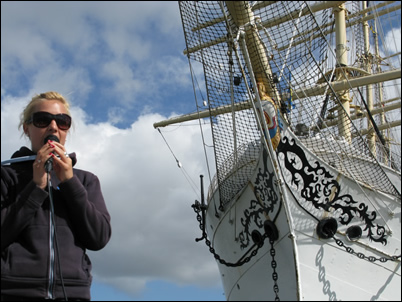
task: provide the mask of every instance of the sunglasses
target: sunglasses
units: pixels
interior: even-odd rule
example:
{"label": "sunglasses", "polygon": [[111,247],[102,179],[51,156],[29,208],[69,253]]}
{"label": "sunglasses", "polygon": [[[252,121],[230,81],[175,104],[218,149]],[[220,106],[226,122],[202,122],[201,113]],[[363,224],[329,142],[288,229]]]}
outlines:
{"label": "sunglasses", "polygon": [[26,123],[28,124],[33,123],[34,126],[40,128],[46,128],[53,121],[51,120],[55,120],[59,129],[64,130],[68,130],[71,126],[71,122],[72,120],[70,116],[66,114],[58,114],[54,115],[47,112],[44,112],[40,111],[42,112],[37,112],[33,113],[31,117]]}

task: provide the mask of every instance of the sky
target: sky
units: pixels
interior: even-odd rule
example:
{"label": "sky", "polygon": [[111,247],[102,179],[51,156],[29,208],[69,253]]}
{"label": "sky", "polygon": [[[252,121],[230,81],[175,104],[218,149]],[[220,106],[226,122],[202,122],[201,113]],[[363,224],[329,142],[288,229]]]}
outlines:
{"label": "sky", "polygon": [[[161,128],[161,133],[153,127],[154,123],[178,115],[194,112],[196,108],[188,61],[183,52],[185,44],[178,3],[171,1],[89,1],[1,1],[1,161],[6,160],[22,146],[30,147],[30,143],[18,128],[20,113],[35,94],[50,91],[60,92],[70,101],[73,126],[67,138],[66,149],[77,154],[77,168],[90,171],[99,177],[104,197],[111,216],[112,238],[105,248],[96,252],[88,252],[93,265],[92,301],[224,301],[225,297],[217,264],[204,242],[196,242],[195,238],[201,237],[201,231],[191,205],[201,198],[199,175],[208,176],[202,139],[197,122],[193,122]],[[204,176],[204,189],[208,189],[209,180]],[[206,145],[212,145],[211,138],[206,135]],[[195,68],[195,72],[202,80],[202,75]]]}
{"label": "sky", "polygon": [[[160,133],[153,127],[154,123],[170,117],[195,111],[194,97],[187,58],[183,54],[185,43],[177,2],[130,1],[126,2],[79,2],[1,1],[1,161],[6,160],[22,146],[31,146],[18,127],[20,113],[35,94],[55,90],[70,100],[73,125],[67,138],[66,150],[77,154],[77,168],[91,171],[99,177],[104,197],[111,216],[112,236],[107,246],[98,252],[88,252],[93,265],[92,301],[210,300],[225,300],[217,264],[204,242],[194,241],[202,235],[192,206],[195,200],[200,200],[200,174],[207,175],[202,139],[196,122],[162,128]],[[180,169],[176,160],[180,161]]]}

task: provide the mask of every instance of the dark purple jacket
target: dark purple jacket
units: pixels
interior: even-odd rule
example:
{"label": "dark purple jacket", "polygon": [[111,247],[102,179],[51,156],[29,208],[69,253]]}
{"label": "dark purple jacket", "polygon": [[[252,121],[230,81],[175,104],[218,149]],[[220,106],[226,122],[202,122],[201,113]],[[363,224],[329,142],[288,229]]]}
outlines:
{"label": "dark purple jacket", "polygon": [[[48,189],[44,190],[37,187],[33,181],[32,160],[1,167],[1,294],[34,298],[64,298],[61,280],[62,275],[67,298],[90,299],[90,288],[92,279],[91,270],[92,264],[85,250],[100,250],[107,244],[111,236],[110,216],[106,207],[101,190],[99,179],[93,173],[73,168],[74,177],[66,182],[60,183],[52,170],[51,174],[52,192],[59,254],[57,254],[54,237],[51,233],[51,215]],[[23,147],[15,153],[12,158],[35,155],[29,148]],[[75,154],[71,154],[73,165],[76,163]],[[59,270],[59,260],[61,265],[61,274]]]}

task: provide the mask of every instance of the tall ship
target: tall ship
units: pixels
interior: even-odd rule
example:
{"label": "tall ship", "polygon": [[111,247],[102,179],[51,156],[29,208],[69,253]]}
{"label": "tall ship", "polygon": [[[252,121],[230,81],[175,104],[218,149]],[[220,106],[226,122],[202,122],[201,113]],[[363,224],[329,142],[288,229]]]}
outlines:
{"label": "tall ship", "polygon": [[[184,54],[188,59],[194,86],[195,112],[154,123],[155,129],[192,120],[209,125],[213,142],[214,166],[209,174],[200,178],[201,196],[193,205],[196,227],[200,228],[199,246],[209,250],[217,263],[227,300],[293,300],[401,300],[401,56],[400,49],[401,25],[400,2],[332,1],[306,2],[300,1],[180,1],[179,6],[186,45]],[[210,182],[204,196],[204,181]]]}

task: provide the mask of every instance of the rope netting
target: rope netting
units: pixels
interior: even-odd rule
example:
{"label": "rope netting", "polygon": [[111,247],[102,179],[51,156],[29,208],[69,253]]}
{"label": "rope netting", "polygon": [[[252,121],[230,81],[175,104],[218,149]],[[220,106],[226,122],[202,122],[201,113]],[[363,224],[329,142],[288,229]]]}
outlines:
{"label": "rope netting", "polygon": [[[362,87],[335,91],[329,84],[336,81],[354,78],[370,73],[383,71],[374,65],[367,71],[361,65],[367,57],[363,45],[361,16],[354,13],[362,9],[355,5],[348,7],[346,20],[352,30],[347,38],[358,44],[348,59],[350,68],[336,60],[335,47],[334,19],[332,15],[332,8],[322,9],[304,2],[288,1],[247,2],[233,1],[228,7],[225,2],[204,1],[184,2],[179,2],[186,43],[186,53],[191,61],[202,63],[209,109],[223,113],[210,117],[213,137],[217,172],[215,181],[219,187],[221,204],[226,204],[247,184],[256,166],[262,148],[260,131],[250,100],[255,101],[253,86],[242,49],[238,46],[244,32],[248,52],[253,64],[253,72],[258,82],[263,82],[265,89],[281,111],[281,116],[306,147],[329,164],[351,177],[376,189],[393,194],[399,195],[381,165],[390,167],[401,172],[401,156],[400,147],[393,148],[376,138],[371,146],[364,131],[372,133],[374,128],[364,112],[366,88]],[[345,101],[351,104],[348,115],[342,105]],[[384,90],[384,86],[374,85],[377,90]],[[387,111],[384,116],[391,120]],[[374,93],[375,98],[380,94]]]}

